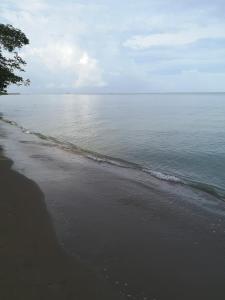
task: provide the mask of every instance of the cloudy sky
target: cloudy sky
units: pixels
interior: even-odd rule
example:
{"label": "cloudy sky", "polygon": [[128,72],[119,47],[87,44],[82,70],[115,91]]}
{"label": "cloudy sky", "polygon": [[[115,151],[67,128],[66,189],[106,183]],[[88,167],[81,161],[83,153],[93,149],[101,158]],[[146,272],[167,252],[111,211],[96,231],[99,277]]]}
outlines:
{"label": "cloudy sky", "polygon": [[42,92],[165,92],[225,91],[225,0],[95,0],[18,0],[1,0],[0,7],[0,22],[11,24],[25,32],[30,40],[30,45],[24,48],[20,53],[28,63],[25,75],[31,79],[32,83],[29,88],[12,88],[11,91]]}

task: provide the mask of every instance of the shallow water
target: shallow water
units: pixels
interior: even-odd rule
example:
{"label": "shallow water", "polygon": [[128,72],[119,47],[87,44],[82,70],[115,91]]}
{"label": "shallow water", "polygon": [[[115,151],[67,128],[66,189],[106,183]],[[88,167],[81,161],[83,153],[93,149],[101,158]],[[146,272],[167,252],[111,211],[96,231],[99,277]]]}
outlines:
{"label": "shallow water", "polygon": [[144,300],[156,299],[161,300],[204,300],[225,300],[224,284],[225,276],[224,272],[225,266],[224,252],[225,246],[225,207],[223,202],[205,192],[197,191],[186,186],[156,179],[139,170],[110,166],[106,163],[100,164],[81,155],[75,155],[70,151],[66,151],[50,141],[44,141],[31,134],[26,134],[16,127],[2,122],[0,126],[1,131],[0,142],[4,149],[6,155],[14,161],[13,168],[36,182],[44,194],[46,204],[55,228],[58,239],[68,254],[79,258],[110,285],[114,291],[122,295],[123,299]]}
{"label": "shallow water", "polygon": [[15,121],[20,125],[31,131],[40,132],[44,135],[48,135],[66,143],[71,143],[82,148],[115,158],[119,158],[137,164],[152,174],[163,179],[176,179],[190,183],[207,190],[223,194],[225,189],[225,94],[150,94],[142,95],[36,95],[2,96],[0,100],[0,110],[5,118]]}

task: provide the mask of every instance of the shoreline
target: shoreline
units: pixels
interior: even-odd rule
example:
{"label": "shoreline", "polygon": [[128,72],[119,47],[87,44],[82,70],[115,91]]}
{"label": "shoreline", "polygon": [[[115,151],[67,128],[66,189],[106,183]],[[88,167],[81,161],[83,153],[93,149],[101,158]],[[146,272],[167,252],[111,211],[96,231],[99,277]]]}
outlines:
{"label": "shoreline", "polygon": [[51,136],[45,135],[39,132],[29,130],[18,124],[17,122],[6,119],[0,114],[0,119],[3,123],[8,124],[15,127],[20,130],[24,133],[34,136],[63,150],[74,154],[83,156],[88,159],[96,161],[97,163],[101,163],[123,168],[132,169],[145,173],[154,178],[164,181],[187,186],[201,192],[205,192],[225,202],[225,192],[224,188],[208,183],[194,180],[190,178],[188,179],[177,175],[165,173],[152,169],[147,166],[143,165],[116,157],[113,157],[96,152],[80,147],[72,143],[63,141]]}
{"label": "shoreline", "polygon": [[[50,232],[57,235],[52,240],[57,240],[69,256],[74,258],[78,257],[94,270],[101,278],[105,278],[113,292],[120,294],[126,299],[189,300],[210,300],[214,298],[218,300],[223,300],[225,296],[224,285],[225,277],[224,273],[225,265],[224,253],[225,245],[225,210],[224,203],[210,195],[158,180],[136,171],[105,165],[71,153],[55,148],[50,142],[46,143],[36,137],[26,134],[7,124],[1,124],[1,142],[7,156],[12,158],[14,162],[14,169],[36,182],[41,189],[42,193],[45,214],[49,215],[52,221]],[[86,281],[89,276],[84,271],[85,284],[80,284],[85,288],[94,289],[98,284],[93,284],[94,280]],[[31,219],[44,228],[49,228],[46,223],[40,224],[41,217],[37,220]],[[119,299],[117,295],[113,298],[110,290],[104,299]],[[41,249],[45,252],[44,241],[42,240]],[[68,263],[63,270],[67,271]],[[95,299],[92,296],[86,299]]]}
{"label": "shoreline", "polygon": [[112,297],[113,293],[96,276],[93,271],[74,258],[67,256],[58,243],[51,220],[45,204],[44,195],[37,184],[12,169],[13,161],[4,156],[2,147],[0,147],[0,193],[1,197],[0,206],[0,266],[0,298],[6,300],[19,299],[23,300],[44,299],[103,299],[119,299]]}

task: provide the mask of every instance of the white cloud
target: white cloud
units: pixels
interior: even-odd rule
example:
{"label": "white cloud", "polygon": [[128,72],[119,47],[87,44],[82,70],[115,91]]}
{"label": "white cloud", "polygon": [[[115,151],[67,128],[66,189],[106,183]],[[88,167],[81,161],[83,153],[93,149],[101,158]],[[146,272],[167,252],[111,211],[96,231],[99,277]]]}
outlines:
{"label": "white cloud", "polygon": [[[40,0],[21,0],[17,2],[17,4],[19,9],[25,10],[29,12],[34,13],[42,11],[48,7],[46,1]],[[11,1],[9,1],[13,3],[15,2]]]}
{"label": "white cloud", "polygon": [[74,66],[74,62],[77,61],[78,62],[81,55],[81,51],[78,47],[72,46],[68,44],[64,44],[51,42],[49,44],[44,47],[31,47],[24,52],[23,55],[26,59],[29,59],[31,55],[35,58],[39,58],[40,59],[40,63],[46,67],[50,70],[54,72],[58,70],[60,71],[71,68]]}
{"label": "white cloud", "polygon": [[78,69],[78,78],[75,82],[75,86],[77,87],[88,86],[99,86],[97,87],[105,86],[106,84],[103,79],[102,76],[102,72],[99,67],[96,59],[89,57],[87,53],[85,52],[84,52],[79,60]]}
{"label": "white cloud", "polygon": [[106,84],[102,78],[102,72],[98,64],[97,60],[89,56],[87,52],[83,51],[80,47],[74,44],[54,42],[55,41],[47,43],[49,44],[44,47],[33,47],[28,49],[23,52],[23,57],[27,60],[38,60],[42,68],[42,72],[47,69],[55,75],[56,77],[58,73],[60,77],[62,73],[66,74],[70,74],[72,83],[71,87],[98,86],[102,86]]}
{"label": "white cloud", "polygon": [[[37,0],[22,0],[18,2],[14,0],[8,2],[3,0],[5,4],[2,10],[2,16],[10,23],[24,31],[30,40],[30,46],[23,48],[22,55],[28,63],[28,67],[32,72],[38,72],[49,76],[50,86],[56,81],[58,86],[58,80],[67,80],[66,84],[69,89],[68,82],[72,85],[69,88],[91,86],[102,86],[106,84],[102,77],[104,76],[98,60],[88,53],[89,51],[79,44],[80,34],[84,34],[86,25],[81,21],[80,17],[83,13],[85,7],[78,3],[70,3],[54,5],[50,5],[49,1]],[[92,6],[88,9],[94,9]],[[10,7],[14,7],[13,11]]]}
{"label": "white cloud", "polygon": [[[199,90],[205,89],[205,74],[200,71],[222,73],[225,68],[224,59],[224,40],[215,41],[214,38],[225,38],[225,24],[222,6],[223,0],[179,0],[143,0],[138,2],[134,0],[125,1],[83,0],[78,1],[70,0],[63,1],[57,0],[0,0],[0,18],[2,23],[9,23],[25,32],[30,40],[30,45],[23,48],[22,52],[27,63],[25,76],[31,78],[32,84],[28,89],[31,91],[46,88],[52,91],[63,88],[67,91],[110,91],[147,90],[170,87],[166,84],[170,82],[174,89],[179,89],[189,90],[195,83],[192,79],[194,75],[187,72],[193,68],[199,71],[198,75]],[[224,82],[218,74],[218,79],[212,75],[210,79],[215,87],[224,86]],[[181,82],[175,78],[175,74],[184,78],[184,72],[186,75],[181,87]],[[194,43],[202,39],[206,40],[200,43]],[[148,51],[130,51],[135,50],[150,50]]]}
{"label": "white cloud", "polygon": [[225,38],[225,29],[224,25],[221,29],[221,23],[220,25],[207,27],[202,28],[196,27],[179,32],[171,33],[163,33],[147,35],[136,35],[125,41],[123,45],[132,49],[137,50],[145,49],[156,46],[174,46],[187,45],[198,41],[198,40],[210,38]]}

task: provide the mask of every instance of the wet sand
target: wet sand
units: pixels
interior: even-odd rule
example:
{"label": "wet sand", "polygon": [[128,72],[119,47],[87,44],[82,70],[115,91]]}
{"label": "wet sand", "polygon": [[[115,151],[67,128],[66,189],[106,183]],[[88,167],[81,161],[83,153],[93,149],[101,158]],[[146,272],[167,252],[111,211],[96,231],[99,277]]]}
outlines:
{"label": "wet sand", "polygon": [[[208,194],[179,185],[166,183],[136,171],[101,164],[58,148],[53,144],[23,133],[9,125],[1,125],[2,129],[1,143],[7,155],[13,159],[15,169],[36,182],[38,186],[28,179],[7,167],[1,169],[3,173],[12,175],[1,177],[1,188],[6,196],[10,191],[13,210],[19,219],[10,215],[1,220],[3,225],[12,223],[15,227],[5,225],[4,238],[12,240],[3,244],[14,245],[1,248],[1,259],[5,265],[0,277],[5,279],[2,291],[11,292],[17,290],[31,294],[39,286],[39,293],[53,293],[61,299],[95,299],[93,289],[99,286],[98,281],[83,268],[83,263],[93,270],[98,278],[104,278],[115,293],[122,295],[124,299],[151,299],[164,300],[214,299],[219,300],[225,299],[225,220],[224,216],[225,208],[223,201]],[[74,293],[80,293],[81,297],[70,298],[59,293],[70,293],[74,275],[81,290],[75,288]],[[12,173],[24,183],[17,184],[16,190],[10,188],[13,181]],[[108,289],[104,299],[119,299]],[[10,205],[4,201],[0,204],[10,211]],[[29,192],[28,184],[32,186],[31,191],[35,190],[35,196]],[[70,278],[60,285],[60,278]],[[92,293],[86,296],[87,287]],[[29,298],[26,299],[46,299],[43,297]],[[70,261],[75,257],[73,268]],[[77,267],[75,261],[81,261]],[[49,280],[53,287],[49,288]],[[12,234],[7,228],[12,228]],[[7,287],[11,281],[11,288]],[[59,248],[58,241],[63,249]],[[22,277],[25,283],[21,284]]]}
{"label": "wet sand", "polygon": [[73,258],[68,257],[61,248],[58,243],[55,234],[44,200],[44,195],[38,186],[32,181],[12,169],[13,162],[4,156],[0,147],[0,255],[0,299],[7,300],[60,299],[115,299],[119,296],[113,296],[111,289],[104,287],[104,283],[97,278],[94,273],[81,263]]}

